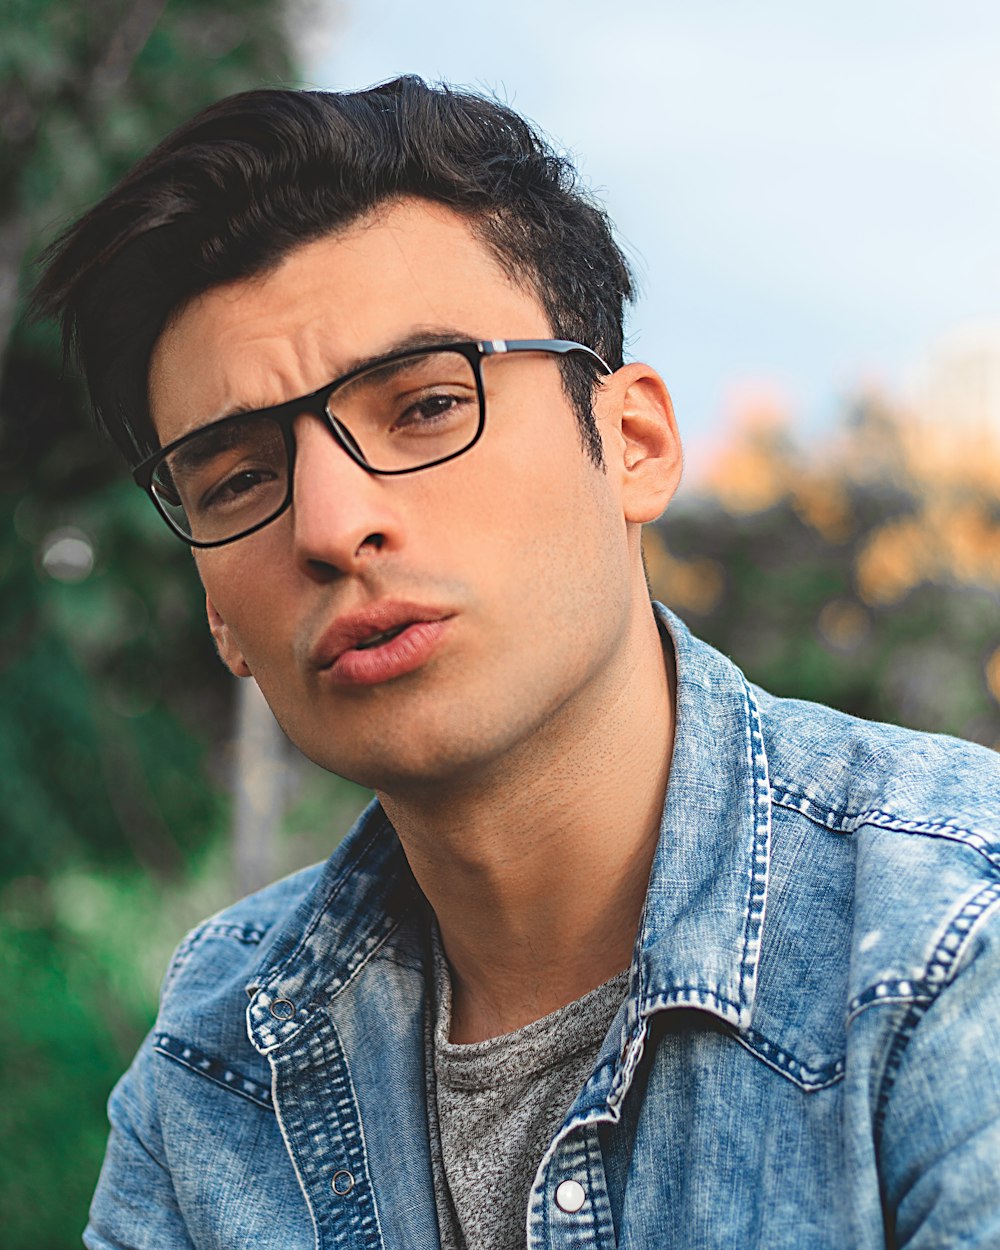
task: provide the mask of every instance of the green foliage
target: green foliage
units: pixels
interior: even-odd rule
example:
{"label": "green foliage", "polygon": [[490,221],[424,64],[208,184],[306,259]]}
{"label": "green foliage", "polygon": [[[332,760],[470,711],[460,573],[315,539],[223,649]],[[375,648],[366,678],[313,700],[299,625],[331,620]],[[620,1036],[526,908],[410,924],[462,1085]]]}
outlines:
{"label": "green foliage", "polygon": [[224,826],[226,806],[207,775],[204,725],[219,726],[225,715],[225,684],[213,681],[217,666],[201,616],[201,603],[188,556],[155,527],[134,491],[115,486],[77,513],[98,552],[94,571],[77,582],[56,581],[36,562],[53,543],[41,526],[37,533],[23,503],[8,539],[0,611],[1,684],[0,745],[6,762],[0,778],[4,833],[0,846],[0,877],[53,870],[90,859],[102,864],[136,862],[157,873],[177,872],[185,852]]}
{"label": "green foliage", "polygon": [[107,1127],[103,1104],[108,1090],[122,1068],[124,1058],[101,1014],[102,980],[83,963],[72,941],[59,931],[16,931],[3,923],[0,934],[4,978],[17,1005],[17,1036],[5,1066],[5,1111],[0,1123],[0,1200],[5,1214],[4,1243],[18,1250],[48,1250],[77,1243],[102,1156]]}
{"label": "green foliage", "polygon": [[[228,847],[218,838],[208,850],[188,855],[183,869],[169,882],[143,871],[101,870],[95,865],[14,876],[0,890],[0,970],[10,1003],[16,1007],[16,1039],[5,1072],[5,1108],[0,1120],[0,1208],[4,1213],[4,1250],[58,1250],[78,1242],[103,1156],[107,1133],[105,1099],[154,1020],[158,987],[171,952],[187,929],[233,900]],[[281,876],[327,854],[370,796],[318,769],[308,769],[285,823],[276,871]]]}
{"label": "green foliage", "polygon": [[[78,383],[61,375],[55,327],[25,324],[23,302],[15,307],[0,391],[0,738],[7,763],[0,786],[4,825],[0,875],[56,868],[88,857],[166,872],[178,870],[184,851],[218,832],[226,812],[206,771],[206,741],[226,739],[230,683],[212,654],[189,553],[163,530],[107,445],[92,429]],[[271,0],[15,0],[0,16],[0,266],[11,263],[10,248],[21,239],[23,276],[44,244],[176,124],[210,101],[233,91],[292,79],[283,5]],[[94,571],[60,570],[45,560],[57,539],[69,535],[93,549]]]}
{"label": "green foliage", "polygon": [[[229,735],[231,682],[212,652],[190,554],[166,533],[91,423],[78,382],[62,375],[57,329],[24,322],[25,295],[39,251],[173,127],[207,103],[234,91],[291,81],[294,77],[281,0],[8,0],[0,9],[0,647],[0,964],[15,1019],[0,1119],[0,1208],[4,1213],[3,1245],[14,1250],[48,1250],[78,1244],[106,1140],[105,1099],[151,1021],[166,956],[186,926],[228,901],[226,860],[205,853],[223,847],[229,804],[218,783],[218,751]],[[60,540],[75,559],[60,559]]]}
{"label": "green foliage", "polygon": [[0,47],[0,79],[4,85],[5,128],[8,138],[4,196],[26,207],[45,231],[54,218],[82,210],[118,176],[177,123],[218,97],[250,87],[288,82],[293,76],[282,5],[270,0],[78,0],[12,0],[4,9]]}
{"label": "green foliage", "polygon": [[4,1246],[12,1250],[58,1250],[78,1243],[107,1140],[106,1097],[154,1019],[157,987],[170,952],[182,931],[225,901],[225,864],[217,857],[200,856],[174,887],[164,888],[142,873],[106,875],[82,870],[12,878],[0,891],[0,969],[16,1018],[17,1037],[5,1066],[4,1114],[0,1118],[0,1208],[4,1213]]}

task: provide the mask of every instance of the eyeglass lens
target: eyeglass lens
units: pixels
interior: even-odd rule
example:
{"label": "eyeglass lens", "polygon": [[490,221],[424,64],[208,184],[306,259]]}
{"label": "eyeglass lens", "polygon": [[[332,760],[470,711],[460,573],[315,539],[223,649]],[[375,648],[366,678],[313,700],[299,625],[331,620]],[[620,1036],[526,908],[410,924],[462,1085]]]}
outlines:
{"label": "eyeglass lens", "polygon": [[[475,372],[468,358],[457,352],[433,351],[377,365],[336,387],[327,401],[327,414],[352,454],[374,471],[399,472],[423,467],[458,454],[474,442],[480,427],[480,404]],[[280,512],[287,500],[289,469],[286,443],[279,420],[262,412],[211,426],[166,455],[153,473],[152,488],[161,507],[180,531],[200,543],[221,542],[259,526]]]}

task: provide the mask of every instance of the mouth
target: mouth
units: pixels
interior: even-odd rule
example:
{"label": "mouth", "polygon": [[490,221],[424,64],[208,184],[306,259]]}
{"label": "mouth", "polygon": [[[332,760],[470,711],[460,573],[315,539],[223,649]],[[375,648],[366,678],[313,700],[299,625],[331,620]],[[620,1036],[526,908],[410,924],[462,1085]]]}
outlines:
{"label": "mouth", "polygon": [[409,626],[405,624],[376,634],[367,640],[356,643],[353,649],[362,651],[369,650],[384,644],[399,636]]}
{"label": "mouth", "polygon": [[422,667],[438,649],[449,633],[454,615],[436,608],[387,601],[372,605],[356,614],[338,618],[322,637],[313,652],[313,663],[325,681],[341,686],[369,686],[383,683]]}

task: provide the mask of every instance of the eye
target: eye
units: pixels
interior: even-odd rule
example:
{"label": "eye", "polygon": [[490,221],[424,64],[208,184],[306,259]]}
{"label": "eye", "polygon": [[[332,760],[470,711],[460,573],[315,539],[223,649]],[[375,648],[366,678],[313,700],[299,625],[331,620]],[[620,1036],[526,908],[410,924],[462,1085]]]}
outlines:
{"label": "eye", "polygon": [[243,470],[222,484],[221,490],[232,495],[241,495],[263,481],[266,475],[260,471],[254,470]]}
{"label": "eye", "polygon": [[392,427],[398,429],[437,424],[459,415],[469,401],[467,397],[444,392],[440,392],[424,396],[407,406],[394,422]]}
{"label": "eye", "polygon": [[234,473],[214,485],[204,493],[199,506],[203,510],[244,502],[246,497],[264,485],[275,481],[277,476],[273,471],[262,469],[253,469],[247,468]]}

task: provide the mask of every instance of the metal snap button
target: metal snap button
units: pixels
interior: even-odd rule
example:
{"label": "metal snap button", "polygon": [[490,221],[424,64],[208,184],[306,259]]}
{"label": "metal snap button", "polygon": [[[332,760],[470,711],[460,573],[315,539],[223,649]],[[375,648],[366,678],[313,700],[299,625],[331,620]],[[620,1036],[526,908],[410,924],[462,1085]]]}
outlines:
{"label": "metal snap button", "polygon": [[347,1170],[342,1169],[335,1172],[331,1180],[331,1187],[334,1193],[340,1196],[346,1196],[351,1192],[355,1184],[355,1180],[352,1173]]}
{"label": "metal snap button", "polygon": [[582,1185],[574,1180],[568,1180],[560,1183],[555,1192],[555,1201],[559,1208],[566,1213],[574,1213],[580,1211],[586,1200],[586,1193]]}
{"label": "metal snap button", "polygon": [[286,1021],[292,1018],[295,1014],[296,1009],[293,1003],[286,998],[278,998],[271,1003],[269,1009],[273,1017],[281,1021]]}

